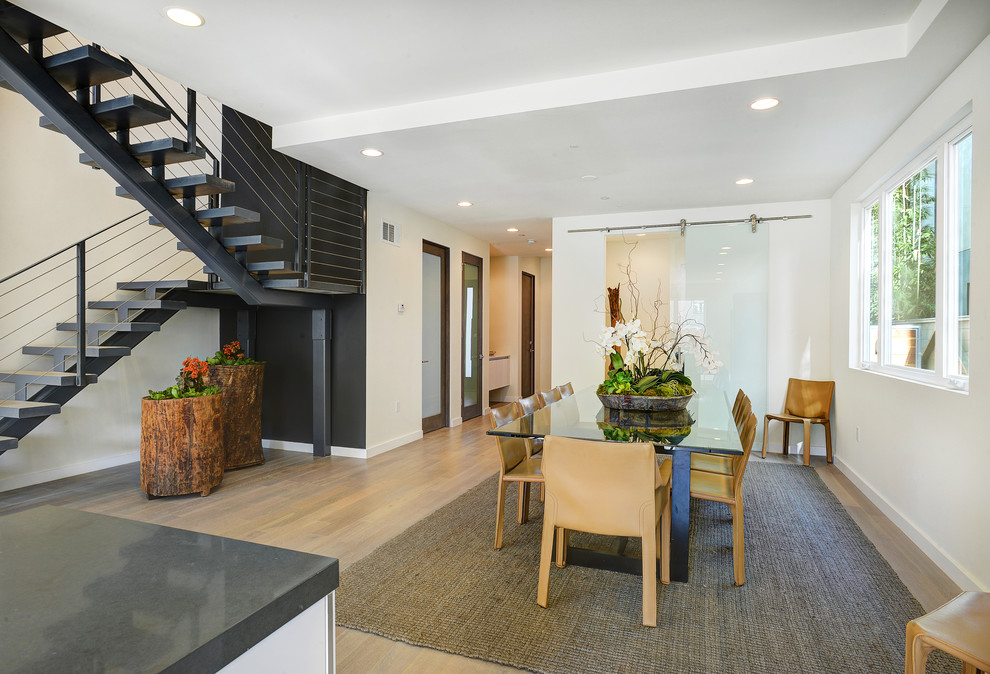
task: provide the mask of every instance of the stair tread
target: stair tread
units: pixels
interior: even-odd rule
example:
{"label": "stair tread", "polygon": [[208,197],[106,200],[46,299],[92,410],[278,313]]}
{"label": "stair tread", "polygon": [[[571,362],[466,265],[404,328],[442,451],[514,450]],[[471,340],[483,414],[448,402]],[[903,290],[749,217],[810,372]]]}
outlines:
{"label": "stair tread", "polygon": [[[92,105],[88,108],[90,113],[108,132],[114,132],[120,129],[128,129],[146,125],[165,122],[170,119],[171,113],[166,108],[140,96],[130,94],[122,97],[101,101]],[[43,128],[59,131],[55,124],[43,115],[38,124]]]}
{"label": "stair tread", "polygon": [[[205,149],[201,147],[194,148],[192,152],[186,151],[186,141],[175,138],[165,138],[133,144],[129,147],[129,151],[141,165],[147,168],[155,164],[171,164],[204,159],[206,155]],[[79,158],[80,163],[91,166],[98,166],[97,162],[85,153],[80,153]]]}
{"label": "stair tread", "polygon": [[[275,279],[259,279],[260,285],[265,288],[280,289],[300,288],[304,287],[302,283],[302,279],[294,279],[279,278]],[[213,285],[215,290],[231,290],[230,286],[225,282],[221,281]]]}
{"label": "stair tread", "polygon": [[66,89],[71,91],[121,79],[132,76],[132,69],[124,61],[90,45],[80,47],[55,54],[44,59],[43,66],[56,81]]}
{"label": "stair tread", "polygon": [[[277,238],[264,235],[249,235],[245,236],[223,237],[218,241],[227,249],[240,248],[244,248],[250,250],[275,250],[283,248],[283,241]],[[188,250],[187,246],[180,241],[177,245],[177,250]]]}
{"label": "stair tread", "polygon": [[[235,191],[235,183],[210,174],[201,174],[199,175],[185,176],[167,179],[164,183],[164,187],[173,197],[178,198],[205,196],[216,194],[227,194]],[[118,186],[116,190],[116,196],[133,199],[134,198],[125,188]]]}
{"label": "stair tread", "polygon": [[[227,206],[194,211],[192,215],[199,223],[205,226],[216,226],[251,223],[259,222],[260,218],[260,213],[237,206]],[[161,227],[161,221],[154,217],[149,217],[149,224]]]}
{"label": "stair tread", "polygon": [[[146,322],[93,322],[85,324],[87,330],[111,331],[122,332],[158,332],[162,326],[158,323]],[[56,329],[62,331],[76,331],[78,328],[78,322],[62,322],[56,324]]]}
{"label": "stair tread", "polygon": [[207,289],[210,285],[203,281],[183,279],[179,280],[142,281],[120,282],[117,283],[117,289],[124,290],[146,290],[153,287],[157,289],[188,289],[192,290]]}
{"label": "stair tread", "polygon": [[0,417],[20,419],[25,418],[41,416],[47,416],[60,413],[60,404],[30,401],[4,400],[0,405]]}
{"label": "stair tread", "polygon": [[[27,345],[22,348],[22,353],[26,355],[45,355],[60,356],[63,354],[76,355],[76,346],[74,345]],[[88,345],[86,348],[86,357],[93,357],[124,356],[131,354],[130,347],[123,346],[101,345]]]}
{"label": "stair tread", "polygon": [[7,31],[18,44],[24,44],[35,39],[41,39],[65,33],[65,29],[17,6],[6,2],[0,2],[0,27]]}
{"label": "stair tread", "polygon": [[124,300],[92,301],[88,303],[88,308],[93,309],[111,309],[115,310],[132,309],[150,309],[181,310],[187,307],[186,302],[155,299],[151,300],[147,299],[128,299]]}
{"label": "stair tread", "polygon": [[[24,383],[33,383],[41,385],[74,385],[76,377],[75,372],[66,372],[54,370],[44,371],[22,370],[15,371],[0,371],[0,382],[8,382],[22,380],[30,380]],[[87,378],[90,383],[95,383],[96,379],[95,375],[88,374]]]}
{"label": "stair tread", "polygon": [[0,436],[0,451],[4,451],[18,447],[18,439],[12,437]]}
{"label": "stair tread", "polygon": [[[278,276],[282,277],[291,276],[302,276],[302,273],[294,269],[294,265],[290,262],[285,260],[276,260],[272,261],[248,262],[245,267],[249,272],[262,274],[270,276]],[[208,274],[211,273],[216,273],[208,267],[204,267],[203,272]]]}

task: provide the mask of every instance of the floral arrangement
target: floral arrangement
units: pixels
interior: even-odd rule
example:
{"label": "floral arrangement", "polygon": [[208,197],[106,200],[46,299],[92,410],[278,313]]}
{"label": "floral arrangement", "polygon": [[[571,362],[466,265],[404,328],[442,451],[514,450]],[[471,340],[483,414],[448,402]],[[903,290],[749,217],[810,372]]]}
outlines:
{"label": "floral arrangement", "polygon": [[205,376],[208,370],[208,364],[195,357],[187,357],[176,379],[176,384],[170,387],[160,391],[149,390],[149,397],[154,400],[187,398],[217,394],[221,392],[221,387],[216,385],[207,386],[205,382]]}
{"label": "floral arrangement", "polygon": [[645,327],[639,317],[640,293],[630,264],[623,269],[628,279],[627,288],[635,317],[627,321],[623,318],[618,288],[607,288],[610,307],[609,313],[613,326],[603,328],[600,340],[594,344],[600,355],[605,356],[610,367],[608,376],[596,392],[603,395],[619,394],[670,397],[692,395],[694,391],[690,378],[683,374],[681,358],[687,353],[693,353],[702,372],[706,374],[715,373],[721,365],[702,324],[690,319],[678,322],[665,322],[660,319],[662,303],[658,287],[657,297],[644,313],[648,316],[649,326]]}
{"label": "floral arrangement", "polygon": [[248,365],[261,364],[261,361],[257,361],[246,356],[239,342],[236,340],[225,345],[212,356],[207,359],[208,364],[215,365]]}

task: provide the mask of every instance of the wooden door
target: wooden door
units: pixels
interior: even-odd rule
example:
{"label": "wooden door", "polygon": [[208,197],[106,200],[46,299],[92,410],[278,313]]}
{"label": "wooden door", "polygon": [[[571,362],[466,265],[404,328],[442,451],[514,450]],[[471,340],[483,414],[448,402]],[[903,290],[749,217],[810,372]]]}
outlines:
{"label": "wooden door", "polygon": [[482,401],[484,389],[483,374],[484,357],[483,350],[483,324],[482,319],[483,301],[483,259],[467,253],[462,253],[462,316],[461,335],[462,339],[461,416],[463,421],[480,416],[482,412]]}
{"label": "wooden door", "polygon": [[423,245],[422,342],[422,431],[426,433],[449,425],[449,249],[424,241]]}
{"label": "wooden door", "polygon": [[520,396],[525,397],[535,393],[535,277],[523,271],[522,276],[522,289],[521,306],[522,310],[521,323],[521,365]]}

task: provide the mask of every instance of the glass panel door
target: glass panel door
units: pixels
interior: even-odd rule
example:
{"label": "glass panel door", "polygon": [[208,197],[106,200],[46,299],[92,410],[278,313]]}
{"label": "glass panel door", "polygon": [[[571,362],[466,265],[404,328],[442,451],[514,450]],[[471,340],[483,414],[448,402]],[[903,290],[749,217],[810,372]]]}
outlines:
{"label": "glass panel door", "polygon": [[447,308],[448,286],[449,288],[447,257],[449,253],[447,249],[424,241],[422,260],[422,428],[425,433],[447,425],[448,394],[447,377],[448,346],[447,341],[449,313]]}
{"label": "glass panel door", "polygon": [[462,277],[463,296],[462,300],[462,421],[480,416],[482,409],[482,369],[483,363],[482,340],[482,259],[463,252]]}

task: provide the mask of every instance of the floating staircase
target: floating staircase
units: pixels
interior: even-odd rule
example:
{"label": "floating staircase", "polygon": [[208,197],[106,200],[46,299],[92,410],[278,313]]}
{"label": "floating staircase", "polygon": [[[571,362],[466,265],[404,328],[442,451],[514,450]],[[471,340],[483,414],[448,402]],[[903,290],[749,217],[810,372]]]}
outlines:
{"label": "floating staircase", "polygon": [[[211,174],[166,178],[165,165],[206,159],[208,150],[198,144],[193,127],[185,140],[169,137],[131,144],[130,129],[166,122],[174,117],[169,109],[133,93],[101,101],[98,86],[133,75],[132,65],[93,46],[80,47],[42,58],[42,40],[66,31],[4,0],[0,0],[0,86],[16,89],[44,113],[39,122],[43,128],[67,134],[83,151],[78,158],[81,164],[101,168],[119,183],[116,195],[137,201],[151,213],[150,224],[165,227],[179,239],[177,249],[193,251],[206,265],[203,270],[220,278],[212,281],[168,280],[135,281],[116,284],[120,291],[136,291],[133,299],[89,301],[87,308],[111,318],[79,325],[77,321],[58,322],[56,329],[63,332],[85,331],[84,380],[81,387],[75,372],[80,358],[76,339],[61,345],[29,345],[22,348],[23,355],[51,357],[51,370],[23,370],[0,372],[0,386],[14,385],[12,398],[0,392],[0,453],[17,446],[17,441],[46,417],[59,413],[62,405],[154,331],[187,304],[167,298],[175,290],[236,292],[248,304],[273,304],[303,307],[312,306],[306,294],[279,291],[297,287],[299,275],[288,262],[247,262],[247,251],[282,249],[283,241],[272,236],[245,233],[244,228],[261,219],[259,213],[235,206],[219,206],[218,195],[234,192],[234,183]],[[196,197],[211,197],[210,208],[196,210]],[[237,235],[227,235],[226,226],[239,225]]]}

